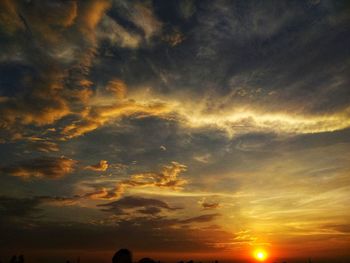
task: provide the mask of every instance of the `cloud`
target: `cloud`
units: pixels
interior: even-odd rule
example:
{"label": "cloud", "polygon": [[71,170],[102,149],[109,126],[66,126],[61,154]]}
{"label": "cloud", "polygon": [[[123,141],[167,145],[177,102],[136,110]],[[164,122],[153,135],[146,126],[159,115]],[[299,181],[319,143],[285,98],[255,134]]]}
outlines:
{"label": "cloud", "polygon": [[156,102],[145,103],[138,103],[134,101],[122,101],[122,102],[109,105],[94,106],[90,108],[85,112],[81,115],[81,119],[66,126],[62,131],[62,135],[67,139],[78,137],[84,134],[95,130],[109,123],[110,121],[123,118],[123,117],[136,118],[141,118],[147,116],[164,116],[169,110],[165,104],[160,103]]}
{"label": "cloud", "polygon": [[149,206],[151,207],[140,208],[142,209],[137,210],[137,212],[142,214],[149,215],[154,215],[158,214],[162,212],[162,208],[161,210],[159,207],[155,207]]}
{"label": "cloud", "polygon": [[153,172],[134,174],[130,178],[117,183],[115,187],[109,189],[103,188],[96,191],[90,192],[83,195],[84,198],[97,199],[97,200],[102,199],[116,199],[120,198],[125,191],[129,189],[141,187],[151,187],[168,188],[174,190],[181,190],[186,183],[187,185],[187,180],[179,178],[180,173],[186,171],[186,166],[177,162],[173,162],[169,165],[164,165],[162,171],[158,173]]}
{"label": "cloud", "polygon": [[40,84],[38,83],[31,83],[39,90],[28,94],[19,95],[14,98],[8,98],[0,104],[0,111],[1,115],[0,124],[3,128],[8,129],[13,127],[16,123],[24,125],[28,125],[31,124],[41,126],[53,123],[70,113],[68,103],[60,94],[61,88],[52,82],[59,82],[63,79],[59,76],[53,76],[49,79],[43,77]]}
{"label": "cloud", "polygon": [[1,167],[0,170],[2,173],[7,174],[18,177],[22,179],[59,179],[70,173],[74,172],[77,161],[63,157],[43,157],[26,161],[22,161],[16,164]]}
{"label": "cloud", "polygon": [[195,1],[191,0],[184,0],[179,2],[179,6],[180,16],[185,19],[188,19],[193,16],[193,15],[196,11]]}
{"label": "cloud", "polygon": [[160,173],[142,173],[133,175],[131,179],[123,182],[126,184],[132,186],[148,186],[165,187],[170,188],[175,190],[180,189],[186,184],[187,184],[187,180],[181,179],[183,178],[178,178],[181,172],[186,171],[187,167],[184,165],[173,161],[170,165],[165,165]]}
{"label": "cloud", "polygon": [[106,90],[114,94],[118,99],[122,99],[125,98],[127,90],[127,88],[125,82],[119,79],[115,79],[109,81],[106,87]]}
{"label": "cloud", "polygon": [[144,36],[147,41],[151,41],[149,40],[155,35],[160,32],[162,25],[162,23],[158,20],[153,11],[151,6],[147,6],[140,3],[137,3],[133,5],[133,12],[130,13],[130,19],[135,25],[143,30]]}
{"label": "cloud", "polygon": [[220,203],[216,202],[211,203],[207,202],[202,202],[201,205],[202,208],[206,210],[209,209],[215,209],[220,207]]}
{"label": "cloud", "polygon": [[86,74],[90,68],[96,44],[95,30],[102,16],[109,6],[109,1],[87,1],[78,5],[77,1],[59,2],[44,1],[41,3],[35,2],[24,2],[18,3],[6,1],[3,4],[4,9],[1,16],[0,23],[4,39],[0,44],[3,49],[7,50],[8,56],[5,67],[15,65],[11,68],[16,72],[18,66],[28,69],[18,81],[18,87],[14,95],[4,96],[0,103],[0,126],[11,133],[18,132],[25,134],[27,130],[23,128],[32,125],[40,127],[53,124],[77,110],[85,104],[86,100],[92,93],[87,85]]}
{"label": "cloud", "polygon": [[98,206],[103,208],[102,211],[111,212],[117,215],[120,215],[137,212],[143,214],[148,214],[152,215],[159,214],[162,210],[171,211],[177,210],[181,208],[175,207],[170,207],[167,203],[157,199],[139,197],[137,196],[126,196],[116,201],[109,203],[98,205]]}
{"label": "cloud", "polygon": [[144,48],[152,43],[153,38],[161,34],[162,30],[162,23],[155,15],[152,4],[139,2],[117,1],[113,1],[112,8],[115,13],[106,15],[102,20],[102,22],[97,32],[98,37],[100,41],[107,41],[112,48],[116,47],[130,49]]}
{"label": "cloud", "polygon": [[327,132],[345,129],[350,127],[349,108],[337,112],[325,114],[308,114],[275,110],[270,110],[267,106],[266,108],[254,107],[254,104],[242,106],[233,106],[230,102],[225,103],[217,97],[214,99],[212,95],[212,98],[206,97],[195,102],[182,98],[181,104],[175,99],[170,100],[164,99],[163,103],[167,103],[172,110],[173,120],[177,121],[179,125],[190,130],[212,129],[216,129],[224,131],[231,137],[235,135],[260,132],[270,132],[278,134],[302,134]]}
{"label": "cloud", "polygon": [[0,214],[2,218],[5,217],[15,217],[20,218],[31,217],[41,211],[39,208],[37,208],[40,204],[39,200],[35,198],[16,198],[5,196],[0,196]]}
{"label": "cloud", "polygon": [[[22,76],[15,94],[1,94],[0,107],[0,125],[12,134],[25,132],[21,127],[32,125],[40,127],[55,124],[59,121],[65,120],[63,129],[58,129],[66,139],[74,138],[95,130],[120,117],[159,116],[173,119],[174,114],[178,114],[176,121],[190,129],[215,128],[227,131],[231,136],[243,130],[248,132],[266,130],[281,133],[312,133],[338,130],[348,127],[349,108],[344,106],[347,78],[338,72],[340,67],[346,73],[346,66],[326,69],[329,75],[323,85],[311,79],[315,72],[324,72],[325,68],[318,68],[325,63],[315,63],[315,67],[308,67],[309,77],[290,82],[296,69],[310,64],[294,59],[291,64],[292,71],[283,67],[277,72],[273,69],[262,69],[257,65],[248,63],[246,71],[238,69],[234,75],[228,65],[224,64],[220,72],[225,72],[226,76],[216,76],[215,70],[211,70],[213,79],[219,79],[218,96],[214,96],[212,101],[205,99],[182,109],[182,98],[177,99],[175,107],[162,100],[163,111],[151,110],[154,105],[150,100],[141,102],[126,102],[100,107],[92,106],[87,102],[94,94],[93,83],[88,78],[101,41],[111,36],[118,47],[136,48],[158,36],[172,45],[178,45],[184,39],[181,31],[176,26],[172,33],[163,34],[163,24],[157,16],[154,7],[151,3],[120,1],[87,1],[79,4],[75,1],[56,3],[45,1],[41,4],[36,3],[18,3],[3,1],[0,23],[4,40],[1,44],[6,52],[7,64],[27,68],[28,72]],[[248,3],[241,7],[246,19],[239,19],[237,4],[220,2],[210,5],[205,2],[199,12],[193,1],[184,1],[179,4],[180,15],[188,19],[195,11],[199,22],[190,38],[195,40],[191,49],[205,50],[214,54],[223,52],[227,49],[225,45],[232,42],[237,50],[241,50],[240,42],[249,48],[250,39],[266,39],[283,33],[295,16],[301,17],[305,12],[296,4],[281,3],[276,6]],[[198,76],[206,70],[207,64],[198,63],[204,68],[197,68],[171,71],[171,75],[185,75],[180,79],[186,79],[186,71],[190,72],[196,80],[190,79],[189,83],[179,83],[185,87],[207,86],[212,84],[200,82],[209,80]],[[125,83],[119,78],[111,79],[106,86],[109,91],[116,94],[118,99],[124,99],[126,95]],[[319,86],[322,91],[317,99],[300,106],[300,101],[307,102],[314,89],[304,88],[310,86]],[[310,43],[314,43],[323,29],[313,23],[308,23],[315,27],[315,36],[311,34]],[[317,114],[317,109],[321,109],[326,102],[330,111],[323,115]],[[164,62],[150,56],[146,63],[158,65]],[[273,53],[268,61],[273,65],[281,65],[273,62],[281,58]],[[270,50],[259,46],[255,52],[269,53]],[[276,84],[270,82],[274,73],[280,76]],[[310,90],[307,96],[300,97],[300,90]],[[324,42],[331,43],[336,39],[337,30],[333,37]],[[292,47],[298,51],[302,50],[304,42],[300,42],[300,47]],[[339,98],[339,105],[333,105],[333,98]],[[176,87],[180,85],[174,77],[172,86]],[[229,59],[240,63],[241,57]],[[291,84],[282,90],[288,80]],[[266,14],[271,12],[272,16],[266,19]],[[338,21],[337,25],[341,28],[343,22]],[[279,10],[290,10],[281,14]],[[261,22],[265,25],[262,31]],[[111,7],[113,12],[107,12]]]}
{"label": "cloud", "polygon": [[[204,253],[222,251],[223,247],[218,248],[217,244],[226,243],[225,249],[229,247],[229,243],[233,241],[233,235],[229,232],[219,228],[207,228],[196,225],[188,225],[186,228],[178,227],[168,223],[173,220],[167,218],[157,217],[137,217],[139,218],[122,219],[117,222],[109,222],[106,220],[101,223],[96,222],[86,223],[67,221],[62,222],[58,221],[37,221],[29,227],[25,224],[8,223],[0,225],[0,229],[3,238],[7,241],[3,248],[10,248],[17,245],[27,249],[31,248],[52,249],[98,249],[115,251],[115,247],[132,247],[138,251],[166,251],[177,252],[182,255],[185,252],[199,252]],[[53,236],[57,237],[53,240],[51,237]],[[117,239],[114,237],[123,237]]]}
{"label": "cloud", "polygon": [[163,41],[167,42],[170,46],[174,47],[180,44],[185,40],[185,36],[177,29],[173,29],[173,31],[163,35],[162,38]]}
{"label": "cloud", "polygon": [[210,162],[211,154],[207,153],[207,154],[200,155],[196,155],[192,158],[199,162],[204,163],[208,163]]}
{"label": "cloud", "polygon": [[[78,186],[83,187],[84,193],[74,195],[73,197],[54,198],[42,197],[49,202],[60,205],[70,205],[75,204],[80,201],[89,200],[117,200],[121,198],[126,191],[135,188],[145,187],[156,188],[167,188],[173,191],[179,191],[187,184],[187,180],[180,178],[179,177],[182,172],[186,171],[186,166],[173,161],[170,165],[164,165],[162,170],[159,173],[153,172],[133,174],[130,179],[122,180],[118,182],[112,187],[105,187],[99,188],[92,183],[88,183],[88,187],[84,186],[84,183],[80,182]],[[158,202],[154,200],[143,200],[142,198],[138,199],[130,197],[125,199],[121,203],[115,202],[119,205],[126,205],[128,202],[136,204],[137,202],[142,203],[141,201]]]}
{"label": "cloud", "polygon": [[134,49],[139,48],[142,44],[143,38],[139,34],[129,31],[125,28],[119,24],[109,16],[105,16],[102,21],[101,25],[97,33],[99,39],[104,41],[108,40],[111,46],[118,46],[123,48],[127,48]]}
{"label": "cloud", "polygon": [[217,218],[217,217],[221,215],[218,213],[213,213],[211,214],[207,214],[194,217],[178,221],[183,224],[200,223],[205,223],[210,222]]}
{"label": "cloud", "polygon": [[53,196],[36,196],[35,199],[39,200],[41,204],[47,205],[60,207],[61,206],[71,206],[76,205],[80,202],[78,201],[82,198],[81,197],[77,195],[72,197]]}
{"label": "cloud", "polygon": [[[213,221],[218,217],[222,215],[218,213],[213,213],[211,214],[207,214],[191,217],[185,219],[179,218],[173,218],[168,216],[162,217],[158,216],[158,220],[168,227],[198,227],[198,224],[204,224],[209,223]],[[131,216],[126,219],[131,221],[135,220],[136,221],[141,219],[142,221],[142,218],[141,218],[137,216]],[[147,217],[143,219],[154,220],[148,217]],[[119,220],[118,218],[118,222],[121,221],[125,220],[125,219]]]}
{"label": "cloud", "polygon": [[[184,94],[185,98],[191,96],[191,100],[174,97],[170,88],[167,97],[160,93],[146,100],[126,100],[126,83],[123,79],[129,74],[120,73],[118,77],[107,76],[105,90],[116,95],[114,103],[99,105],[92,105],[90,101],[96,99],[96,86],[101,84],[92,82],[90,74],[100,47],[105,49],[103,41],[107,38],[120,48],[138,48],[158,37],[173,46],[182,43],[184,34],[175,25],[168,34],[164,32],[163,24],[157,16],[153,3],[148,3],[121,1],[94,1],[81,3],[71,1],[54,4],[50,1],[26,3],[14,3],[6,0],[2,4],[3,10],[0,22],[4,39],[1,43],[7,58],[4,67],[11,65],[13,72],[21,71],[22,76],[10,82],[18,81],[18,87],[14,93],[8,92],[1,94],[0,105],[0,126],[8,132],[3,137],[13,138],[7,134],[21,134],[23,139],[37,132],[27,128],[33,124],[38,129],[48,125],[63,125],[56,128],[60,136],[66,139],[76,138],[122,118],[139,118],[143,116],[155,116],[176,121],[183,127],[191,130],[202,129],[218,129],[226,131],[231,136],[235,134],[264,131],[293,134],[325,132],[343,129],[349,126],[349,109],[331,105],[327,108],[337,109],[321,115],[314,110],[322,105],[324,100],[333,91],[332,96],[342,95],[348,79],[342,75],[336,74],[338,69],[329,69],[333,77],[322,85],[321,100],[315,100],[300,107],[299,90],[311,90],[302,88],[309,83],[319,85],[305,77],[304,81],[294,82],[284,90],[280,89],[292,77],[281,72],[278,85],[269,82],[274,72],[251,64],[252,70],[240,71],[234,74],[228,65],[224,64],[220,72],[226,72],[226,76],[216,76],[215,70],[211,70],[213,79],[220,79],[217,89],[217,94],[210,89],[199,96]],[[246,43],[255,38],[264,39],[281,33],[295,15],[301,13],[299,5],[280,3],[278,7],[249,3],[241,8],[248,18],[241,20],[237,14],[237,5],[219,1],[213,5],[204,4],[196,13],[199,22],[190,38],[194,41],[189,48],[196,50],[205,50],[212,53],[224,52],[226,43],[233,41],[235,48],[240,49],[237,43]],[[169,71],[171,76],[184,75],[179,79],[185,79],[188,71],[193,75],[188,83],[178,83],[178,76],[166,80],[174,87],[182,86],[186,87],[209,86],[208,80],[200,75],[206,70],[207,64],[198,63],[204,68],[195,67],[190,70],[180,67],[176,70],[165,67],[163,72]],[[185,1],[178,4],[181,17],[191,17],[196,9],[194,2]],[[147,57],[146,63],[163,67],[164,62],[153,57]],[[122,67],[133,76],[134,71],[128,67],[128,59]],[[148,79],[146,84],[153,84],[152,76],[140,77],[135,80]],[[279,10],[286,6],[290,8],[291,12],[284,12],[280,17]],[[302,61],[297,61],[291,65],[297,68]],[[266,18],[266,14],[272,10],[272,18]],[[169,59],[176,64],[176,61],[169,52]],[[267,26],[261,31],[261,20]],[[271,64],[275,60],[277,56],[271,56]],[[240,62],[235,57],[229,60]],[[231,14],[226,10],[234,10]],[[100,63],[106,62],[101,58]]]}
{"label": "cloud", "polygon": [[[181,128],[191,132],[216,130],[223,131],[230,137],[253,133],[272,133],[282,135],[287,135],[308,134],[329,132],[346,129],[350,126],[350,109],[346,108],[338,111],[321,114],[296,111],[292,107],[290,110],[272,109],[267,106],[252,103],[248,104],[234,103],[229,97],[223,98],[218,94],[212,92],[199,97],[192,97],[188,100],[188,95],[179,92],[165,96],[159,93],[151,92],[147,92],[141,89],[133,92],[130,96],[135,101],[139,102],[135,104],[151,105],[156,101],[163,109],[153,113],[145,111],[146,117],[147,114],[173,122]],[[194,158],[200,162],[208,162],[211,154],[194,156]],[[129,117],[133,117],[130,113]]]}
{"label": "cloud", "polygon": [[350,224],[328,224],[321,227],[325,229],[326,230],[331,230],[341,233],[345,234],[349,234],[350,232]]}
{"label": "cloud", "polygon": [[60,150],[58,144],[55,142],[33,137],[34,138],[28,138],[29,142],[30,140],[28,147],[29,149],[37,151],[46,153],[53,152],[57,152]]}
{"label": "cloud", "polygon": [[107,161],[105,160],[101,160],[100,162],[94,165],[90,165],[85,167],[84,169],[94,171],[106,171],[108,169],[109,165]]}

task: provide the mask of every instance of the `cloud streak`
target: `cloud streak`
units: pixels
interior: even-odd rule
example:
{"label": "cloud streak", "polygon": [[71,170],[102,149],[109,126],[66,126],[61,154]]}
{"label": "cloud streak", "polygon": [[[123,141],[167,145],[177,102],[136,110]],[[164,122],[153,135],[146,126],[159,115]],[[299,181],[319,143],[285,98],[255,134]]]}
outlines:
{"label": "cloud streak", "polygon": [[77,161],[63,157],[43,157],[40,158],[24,161],[8,166],[4,166],[0,168],[0,170],[2,173],[21,178],[26,180],[31,179],[60,179],[73,172],[74,172]]}
{"label": "cloud streak", "polygon": [[102,211],[109,212],[119,215],[127,214],[131,212],[134,213],[139,213],[149,215],[154,215],[159,214],[163,210],[170,211],[174,211],[182,208],[177,207],[173,207],[169,206],[166,202],[156,199],[139,197],[137,196],[126,196],[116,201],[104,204],[97,205],[102,208]]}

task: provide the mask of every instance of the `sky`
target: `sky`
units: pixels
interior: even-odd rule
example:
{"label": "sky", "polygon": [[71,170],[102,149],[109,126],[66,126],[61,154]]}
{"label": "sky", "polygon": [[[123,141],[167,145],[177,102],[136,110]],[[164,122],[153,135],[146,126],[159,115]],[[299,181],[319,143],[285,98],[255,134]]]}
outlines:
{"label": "sky", "polygon": [[23,253],[30,262],[63,262],[68,258],[73,261],[80,255],[82,262],[109,262],[114,252],[121,247],[132,249],[136,259],[147,256],[172,262],[191,259],[254,262],[252,255],[256,249],[265,249],[271,261],[305,262],[308,258],[341,262],[350,259],[350,88],[350,6],[348,1],[279,1],[163,0],[143,1],[111,0],[62,1],[56,0],[1,0],[0,5],[0,258],[5,263],[11,255]]}

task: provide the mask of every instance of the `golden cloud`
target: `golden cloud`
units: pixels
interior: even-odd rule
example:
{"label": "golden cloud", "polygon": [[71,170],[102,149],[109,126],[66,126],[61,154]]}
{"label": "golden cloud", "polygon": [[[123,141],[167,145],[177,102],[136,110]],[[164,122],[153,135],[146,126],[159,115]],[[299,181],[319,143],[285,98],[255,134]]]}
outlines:
{"label": "golden cloud", "polygon": [[195,97],[188,99],[188,95],[184,95],[176,97],[172,96],[172,98],[155,94],[147,93],[141,90],[137,93],[131,94],[138,100],[143,101],[154,100],[158,95],[158,100],[169,108],[169,115],[171,119],[178,122],[183,128],[191,130],[199,129],[218,129],[226,132],[230,137],[239,134],[253,132],[271,132],[279,134],[300,134],[330,132],[344,129],[350,127],[350,108],[331,113],[320,114],[314,113],[295,113],[292,111],[279,111],[271,110],[267,107],[263,108],[253,104],[244,106],[228,104],[222,105],[220,98],[210,98],[206,97],[199,99]]}
{"label": "golden cloud", "polygon": [[186,166],[182,164],[176,162],[172,162],[171,164],[163,166],[161,172],[151,172],[135,174],[128,179],[118,182],[114,187],[108,188],[103,188],[92,191],[88,191],[84,194],[78,195],[81,199],[104,200],[113,200],[118,199],[124,194],[126,190],[130,189],[143,187],[156,188],[165,188],[170,189],[174,191],[178,191],[182,189],[187,184],[187,180],[180,178],[179,177],[182,172],[186,171]]}
{"label": "golden cloud", "polygon": [[147,116],[164,116],[169,110],[165,104],[155,102],[147,104],[142,104],[131,100],[109,105],[97,106],[93,106],[82,113],[80,120],[74,123],[67,125],[62,131],[63,136],[68,139],[80,136],[84,134],[95,130],[114,120],[116,120],[124,117],[128,117],[141,118]]}
{"label": "golden cloud", "polygon": [[108,169],[109,165],[107,161],[105,160],[101,160],[100,162],[94,165],[90,165],[85,167],[84,169],[94,171],[106,171]]}
{"label": "golden cloud", "polygon": [[187,185],[187,180],[182,179],[178,178],[180,173],[187,170],[187,167],[184,165],[173,161],[170,165],[165,165],[160,173],[144,173],[136,174],[132,176],[131,180],[124,181],[125,185],[136,186],[146,186],[167,187],[176,190],[181,189],[186,183]]}

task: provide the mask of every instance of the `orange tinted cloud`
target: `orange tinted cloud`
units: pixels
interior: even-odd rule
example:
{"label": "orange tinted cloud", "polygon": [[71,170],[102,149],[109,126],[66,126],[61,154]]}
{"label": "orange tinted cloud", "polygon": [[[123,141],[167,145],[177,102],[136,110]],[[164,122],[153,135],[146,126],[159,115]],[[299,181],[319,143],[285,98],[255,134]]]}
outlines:
{"label": "orange tinted cloud", "polygon": [[57,152],[59,151],[59,147],[57,143],[50,141],[44,140],[38,139],[40,140],[35,140],[29,145],[29,149],[32,149],[38,151],[47,153],[52,152]]}
{"label": "orange tinted cloud", "polygon": [[175,190],[181,189],[186,183],[187,185],[187,180],[180,178],[178,178],[181,172],[187,171],[187,167],[184,165],[173,161],[170,165],[165,165],[160,173],[144,173],[136,174],[132,176],[131,180],[124,182],[127,184],[134,186],[149,186],[164,187],[168,187]]}
{"label": "orange tinted cloud", "polygon": [[87,1],[82,5],[80,10],[81,14],[78,18],[78,19],[77,23],[81,24],[83,29],[92,30],[94,30],[101,19],[105,12],[110,6],[110,1],[108,0],[99,0],[97,1]]}
{"label": "orange tinted cloud", "polygon": [[20,21],[20,17],[17,14],[17,7],[15,2],[11,0],[2,0],[4,1],[0,1],[0,25],[2,29],[3,32],[9,35],[15,34],[14,33],[18,30],[22,30],[24,27],[23,23]]}
{"label": "orange tinted cloud", "polygon": [[107,161],[105,160],[101,160],[100,162],[94,165],[90,165],[85,167],[84,169],[88,170],[97,171],[106,171],[108,169],[109,165]]}
{"label": "orange tinted cloud", "polygon": [[20,162],[16,164],[0,168],[1,172],[24,179],[59,179],[70,173],[74,172],[77,161],[63,157],[56,158],[54,157],[44,157],[41,158]]}
{"label": "orange tinted cloud", "polygon": [[125,98],[127,90],[126,84],[122,80],[118,79],[114,79],[114,80],[109,81],[108,86],[107,84],[106,90],[114,94],[118,99],[122,99]]}
{"label": "orange tinted cloud", "polygon": [[34,125],[38,127],[53,124],[57,121],[82,109],[92,95],[91,82],[86,78],[86,74],[90,68],[96,46],[96,27],[109,6],[110,2],[93,0],[84,2],[70,1],[58,2],[54,5],[48,1],[40,2],[21,2],[1,1],[0,24],[3,31],[11,35],[3,47],[7,52],[7,60],[20,59],[21,63],[32,69],[33,74],[26,76],[21,82],[22,88],[14,97],[3,97],[0,101],[0,126],[12,132],[26,132],[20,126]]}
{"label": "orange tinted cloud", "polygon": [[105,188],[98,189],[79,195],[79,198],[83,199],[102,200],[113,200],[118,199],[129,189],[140,187],[152,187],[167,188],[176,191],[180,190],[187,184],[187,180],[180,178],[180,174],[188,168],[184,165],[173,161],[170,165],[164,165],[160,172],[150,172],[135,174],[130,177],[130,179],[123,180],[117,183],[114,187],[109,188],[103,187]]}

